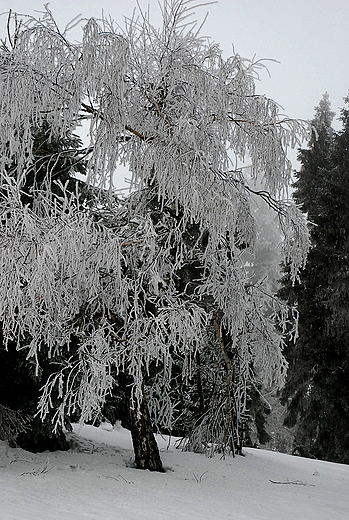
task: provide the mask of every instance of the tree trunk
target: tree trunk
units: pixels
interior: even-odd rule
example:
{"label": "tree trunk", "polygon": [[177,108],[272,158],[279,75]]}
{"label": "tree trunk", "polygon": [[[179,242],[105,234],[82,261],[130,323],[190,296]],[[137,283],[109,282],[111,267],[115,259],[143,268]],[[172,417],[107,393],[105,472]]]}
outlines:
{"label": "tree trunk", "polygon": [[131,398],[130,391],[127,390],[129,407],[129,424],[132,438],[135,457],[135,464],[138,469],[147,469],[151,471],[155,471],[164,472],[158,446],[152,429],[152,425],[150,420],[148,408],[145,398],[144,397],[140,407],[140,413],[138,417],[137,409],[131,409]]}

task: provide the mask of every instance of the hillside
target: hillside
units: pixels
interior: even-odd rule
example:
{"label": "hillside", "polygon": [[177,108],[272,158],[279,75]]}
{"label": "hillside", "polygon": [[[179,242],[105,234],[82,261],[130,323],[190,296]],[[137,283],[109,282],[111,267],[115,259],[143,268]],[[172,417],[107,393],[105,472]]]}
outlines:
{"label": "hillside", "polygon": [[103,426],[99,428],[83,426],[78,437],[79,429],[75,424],[75,433],[69,435],[72,448],[69,452],[61,452],[33,454],[19,449],[8,448],[3,442],[0,446],[0,520],[209,520],[216,518],[222,520],[347,520],[349,516],[349,466],[301,458],[275,452],[248,448],[244,448],[245,457],[207,458],[202,455],[180,451],[166,438],[158,437],[166,473],[160,474],[137,470],[132,467],[132,452],[129,432],[119,427]]}

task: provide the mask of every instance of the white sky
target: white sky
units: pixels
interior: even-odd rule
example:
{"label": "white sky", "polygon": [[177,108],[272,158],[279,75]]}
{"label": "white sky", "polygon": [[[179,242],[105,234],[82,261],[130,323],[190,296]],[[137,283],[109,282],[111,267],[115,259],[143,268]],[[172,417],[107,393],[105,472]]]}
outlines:
{"label": "white sky", "polygon": [[[246,58],[252,58],[255,54],[257,59],[266,58],[276,60],[281,63],[269,62],[268,67],[271,74],[271,79],[265,71],[258,86],[258,92],[272,98],[282,106],[285,113],[294,118],[309,119],[313,118],[314,110],[325,91],[329,93],[333,109],[339,117],[339,108],[343,107],[343,98],[349,94],[349,0],[219,0],[218,3],[196,9],[197,19],[202,20],[208,10],[209,16],[202,32],[220,44],[227,58],[231,53],[233,44],[237,53]],[[50,6],[61,29],[80,12],[85,17],[100,17],[103,9],[105,15],[109,15],[122,26],[124,15],[130,16],[136,4],[135,0],[52,0]],[[10,10],[33,15],[36,10],[42,10],[44,1],[40,0],[0,0],[0,13]],[[153,20],[159,20],[158,0],[139,0],[141,6],[145,9],[150,5]],[[6,15],[0,17],[0,36],[4,38],[6,27]],[[340,128],[340,123],[336,122],[335,127]]]}

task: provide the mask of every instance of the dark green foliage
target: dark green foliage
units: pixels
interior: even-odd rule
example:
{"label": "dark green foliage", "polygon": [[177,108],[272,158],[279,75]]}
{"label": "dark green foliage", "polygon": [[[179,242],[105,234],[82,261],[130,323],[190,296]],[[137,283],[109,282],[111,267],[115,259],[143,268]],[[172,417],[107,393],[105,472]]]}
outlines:
{"label": "dark green foliage", "polygon": [[[254,424],[256,429],[257,439],[257,443],[263,445],[268,443],[271,439],[271,438],[266,429],[266,425],[267,417],[271,414],[271,409],[263,399],[261,394],[262,390],[261,384],[259,387],[252,387],[249,391],[249,402],[248,406],[249,410],[249,416],[250,422]],[[254,446],[255,443],[252,440],[250,436],[250,425],[248,422],[247,426],[246,439],[246,445],[250,445]]]}
{"label": "dark green foliage", "polygon": [[[47,417],[44,422],[35,416],[41,387],[49,375],[55,368],[45,359],[40,360],[40,370],[36,376],[35,363],[26,359],[26,350],[17,350],[14,344],[9,343],[6,350],[2,345],[0,349],[0,387],[1,405],[12,410],[19,420],[22,416],[23,427],[8,427],[6,433],[6,438],[12,446],[17,446],[32,452],[38,452],[48,450],[69,449],[68,443],[62,430],[53,435],[51,417]],[[0,429],[5,429],[4,417],[0,418]]]}
{"label": "dark green foliage", "polygon": [[[0,405],[11,410],[13,419],[17,417],[17,422],[6,422],[5,413],[0,416],[0,436],[2,431],[11,444],[33,452],[48,450],[69,449],[63,430],[53,433],[52,418],[48,415],[43,422],[36,415],[40,389],[45,383],[50,374],[57,370],[57,363],[63,359],[48,359],[43,355],[39,355],[39,370],[36,374],[36,362],[27,358],[27,350],[25,346],[30,343],[29,337],[27,342],[22,338],[19,350],[16,344],[10,342],[5,346],[0,333]],[[81,143],[79,138],[68,133],[65,137],[56,137],[51,135],[49,126],[45,124],[39,129],[32,129],[35,137],[33,151],[35,160],[34,164],[28,166],[24,182],[21,186],[21,196],[23,204],[29,205],[35,212],[35,199],[42,194],[49,197],[53,195],[62,196],[62,185],[69,191],[75,193],[78,188],[82,198],[86,199],[86,190],[83,183],[72,177],[77,173],[84,174],[84,162],[79,151]],[[16,177],[16,164],[12,164],[7,173],[11,177]],[[24,428],[19,426],[21,416]]]}
{"label": "dark green foliage", "polygon": [[11,446],[16,444],[17,437],[22,433],[25,433],[28,427],[29,417],[26,415],[18,411],[15,411],[7,407],[0,404],[0,440],[7,440]]}
{"label": "dark green foliage", "polygon": [[[33,128],[33,148],[34,162],[27,167],[24,178],[24,182],[20,182],[21,196],[23,204],[33,207],[35,199],[41,192],[47,196],[54,195],[59,196],[63,194],[60,185],[66,186],[68,191],[75,193],[78,186],[82,190],[84,190],[84,183],[72,177],[78,174],[85,175],[85,166],[84,155],[81,151],[81,141],[79,137],[68,132],[64,137],[56,136],[52,135],[48,124],[45,122],[41,128]],[[14,162],[8,170],[8,175],[17,179],[17,166]]]}
{"label": "dark green foliage", "polygon": [[116,384],[113,389],[112,395],[108,395],[104,404],[102,411],[102,418],[107,421],[114,425],[119,420],[123,427],[129,429],[129,417],[125,392],[125,390],[120,387],[120,385]]}
{"label": "dark green foliage", "polygon": [[300,151],[299,156],[302,166],[297,175],[294,197],[308,215],[311,226],[312,247],[305,270],[301,274],[301,283],[292,287],[285,276],[281,293],[291,304],[297,303],[299,312],[299,338],[296,343],[287,345],[286,356],[290,364],[287,383],[283,399],[288,401],[288,414],[285,425],[296,426],[295,451],[302,455],[345,463],[349,463],[349,231],[349,118],[347,109],[342,111],[343,129],[337,133],[332,130],[331,123],[333,117],[327,95],[325,95],[316,111],[313,134],[308,149]]}

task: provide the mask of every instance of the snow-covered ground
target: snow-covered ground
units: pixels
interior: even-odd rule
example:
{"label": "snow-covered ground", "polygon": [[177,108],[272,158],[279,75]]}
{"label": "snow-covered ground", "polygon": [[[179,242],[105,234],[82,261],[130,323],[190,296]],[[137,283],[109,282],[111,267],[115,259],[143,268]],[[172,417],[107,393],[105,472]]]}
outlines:
{"label": "snow-covered ground", "polygon": [[8,449],[4,443],[0,443],[0,520],[198,520],[349,520],[349,466],[295,457],[274,452],[245,448],[245,457],[226,457],[224,461],[218,456],[211,458],[178,450],[164,438],[158,437],[166,473],[160,474],[137,470],[132,467],[133,454],[129,432],[119,427],[111,428],[103,427],[82,426],[79,437],[70,433],[73,450],[66,452],[33,454],[19,449]]}

